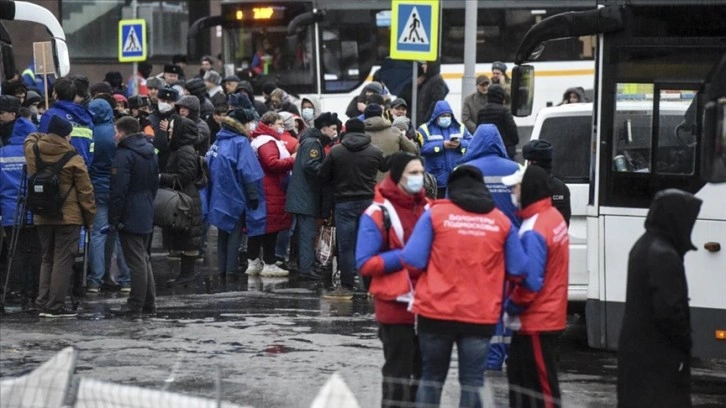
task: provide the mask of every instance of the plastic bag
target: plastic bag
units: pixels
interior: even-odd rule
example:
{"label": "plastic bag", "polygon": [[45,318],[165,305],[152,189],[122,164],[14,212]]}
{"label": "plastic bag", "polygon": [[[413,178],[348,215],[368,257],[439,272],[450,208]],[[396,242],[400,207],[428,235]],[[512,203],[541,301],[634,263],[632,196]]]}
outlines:
{"label": "plastic bag", "polygon": [[327,266],[331,264],[335,251],[336,242],[335,238],[336,234],[335,227],[331,225],[323,225],[320,230],[320,233],[316,245],[316,250],[315,252],[317,261],[323,266]]}

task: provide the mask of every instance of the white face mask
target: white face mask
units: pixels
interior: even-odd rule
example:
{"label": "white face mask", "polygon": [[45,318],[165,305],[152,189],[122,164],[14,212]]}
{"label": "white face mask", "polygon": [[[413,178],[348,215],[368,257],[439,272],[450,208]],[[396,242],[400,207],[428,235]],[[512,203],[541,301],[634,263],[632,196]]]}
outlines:
{"label": "white face mask", "polygon": [[252,121],[253,122],[249,122],[247,126],[249,132],[254,132],[256,129],[256,122]]}
{"label": "white face mask", "polygon": [[312,108],[305,108],[303,109],[302,110],[302,116],[304,120],[309,121],[313,119],[314,113],[314,109]]}
{"label": "white face mask", "polygon": [[414,194],[418,193],[423,188],[424,184],[424,177],[422,173],[418,175],[409,175],[406,179],[405,188],[409,193]]}
{"label": "white face mask", "polygon": [[279,128],[277,129],[277,133],[281,135],[284,133],[284,128],[280,127],[282,128]]}
{"label": "white face mask", "polygon": [[520,208],[520,204],[516,196],[516,194],[512,193],[510,193],[511,197],[511,200],[515,207],[519,209]]}
{"label": "white face mask", "polygon": [[166,113],[172,110],[173,109],[173,105],[165,102],[159,102],[158,105],[158,109],[160,113]]}

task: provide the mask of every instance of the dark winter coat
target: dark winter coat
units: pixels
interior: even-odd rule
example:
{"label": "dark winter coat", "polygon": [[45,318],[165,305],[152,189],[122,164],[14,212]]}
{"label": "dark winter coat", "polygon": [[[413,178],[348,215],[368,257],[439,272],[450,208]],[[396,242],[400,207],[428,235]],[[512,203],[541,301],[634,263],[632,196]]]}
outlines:
{"label": "dark winter coat", "polygon": [[[295,163],[295,159],[290,156],[281,140],[281,135],[260,121],[252,135],[252,145],[255,149],[262,169],[264,173],[263,186],[267,217],[265,228],[265,233],[271,233],[289,229],[292,223],[291,215],[285,211],[286,197],[286,187],[290,177],[290,173]],[[280,149],[284,150],[288,156],[283,158]]]}
{"label": "dark winter coat", "polygon": [[174,116],[173,133],[169,141],[170,152],[165,173],[161,173],[160,187],[167,188],[173,188],[186,194],[192,199],[192,230],[188,233],[174,233],[167,229],[163,230],[164,245],[166,249],[182,251],[193,251],[199,248],[202,234],[202,207],[200,195],[195,182],[199,177],[200,171],[198,164],[198,158],[194,146],[198,138],[198,131],[195,123],[190,119]]}
{"label": "dark winter coat", "polygon": [[702,202],[690,194],[674,189],[659,192],[651,205],[645,224],[646,231],[634,245],[629,256],[625,314],[620,334],[618,357],[618,407],[690,407],[690,359],[692,343],[687,283],[683,261],[686,252],[695,248],[691,242],[690,237]]}
{"label": "dark winter coat", "polygon": [[427,70],[425,74],[425,79],[419,88],[418,92],[417,109],[417,116],[416,123],[420,125],[427,122],[432,115],[437,102],[444,100],[449,90],[443,78],[440,74],[440,63],[436,62],[427,63]]}
{"label": "dark winter coat", "polygon": [[178,115],[173,109],[169,112],[163,113],[156,111],[148,117],[149,122],[154,130],[153,143],[154,148],[156,149],[159,161],[159,169],[161,173],[165,172],[167,163],[170,153],[168,135],[166,131],[161,130],[160,123],[164,120],[170,121],[173,116]]}
{"label": "dark winter coat", "polygon": [[376,177],[380,169],[384,171],[388,170],[384,163],[384,158],[382,150],[376,146],[371,144],[370,136],[360,133],[346,133],[341,143],[333,147],[321,166],[320,173],[321,182],[330,186],[336,203],[344,201],[359,200],[372,200],[374,196],[374,188],[377,181]]}
{"label": "dark winter coat", "polygon": [[118,149],[113,159],[112,173],[110,179],[111,187],[109,209],[109,224],[122,231],[137,234],[149,234],[153,231],[154,201],[159,185],[159,175],[158,160],[155,154],[153,145],[143,133],[139,133],[126,136],[118,143]]}
{"label": "dark winter coat", "polygon": [[[477,125],[490,123],[495,125],[498,129],[508,153],[512,152],[519,142],[519,137],[517,127],[510,109],[503,105],[505,95],[503,87],[498,86],[491,86],[488,92],[488,102],[479,112],[477,116]],[[514,159],[511,154],[509,159]]]}
{"label": "dark winter coat", "polygon": [[105,205],[108,203],[110,187],[111,172],[114,155],[116,151],[116,145],[113,139],[115,134],[113,109],[108,102],[102,99],[95,99],[88,105],[93,119],[94,129],[93,133],[94,149],[92,161],[89,167],[89,175],[94,189],[94,193],[97,205]]}
{"label": "dark winter coat", "polygon": [[[288,189],[285,210],[290,213],[320,218],[324,218],[322,205],[324,196],[324,192],[318,177],[319,171],[326,156],[324,149],[330,140],[315,127],[307,130],[307,135],[301,142],[297,154]],[[325,209],[326,214],[331,209]]]}

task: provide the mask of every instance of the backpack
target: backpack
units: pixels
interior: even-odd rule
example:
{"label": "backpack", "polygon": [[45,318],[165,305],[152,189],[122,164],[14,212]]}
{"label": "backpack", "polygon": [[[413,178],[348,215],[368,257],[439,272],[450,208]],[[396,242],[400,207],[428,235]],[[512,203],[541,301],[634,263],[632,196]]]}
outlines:
{"label": "backpack", "polygon": [[27,198],[27,205],[29,210],[34,214],[49,217],[58,217],[62,218],[62,211],[63,205],[73,187],[73,185],[62,195],[60,188],[61,183],[60,176],[60,172],[68,161],[77,154],[74,152],[68,152],[58,161],[54,163],[49,163],[43,162],[40,156],[39,148],[37,144],[32,147],[36,157],[36,173],[31,176],[28,181]]}

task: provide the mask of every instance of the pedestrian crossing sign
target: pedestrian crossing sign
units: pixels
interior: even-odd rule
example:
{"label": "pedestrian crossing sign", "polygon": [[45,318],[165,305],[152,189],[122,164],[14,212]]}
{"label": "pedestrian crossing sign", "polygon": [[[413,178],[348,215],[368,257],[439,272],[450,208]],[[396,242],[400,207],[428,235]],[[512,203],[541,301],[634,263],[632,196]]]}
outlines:
{"label": "pedestrian crossing sign", "polygon": [[440,0],[392,0],[390,57],[394,59],[403,60],[435,61],[438,57],[439,45]]}
{"label": "pedestrian crossing sign", "polygon": [[119,62],[137,62],[146,61],[147,55],[146,21],[142,19],[136,19],[132,20],[123,20],[119,21]]}

